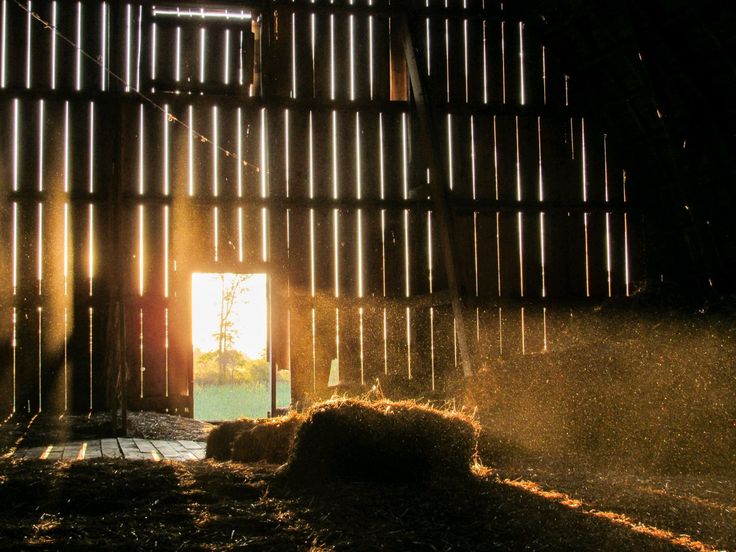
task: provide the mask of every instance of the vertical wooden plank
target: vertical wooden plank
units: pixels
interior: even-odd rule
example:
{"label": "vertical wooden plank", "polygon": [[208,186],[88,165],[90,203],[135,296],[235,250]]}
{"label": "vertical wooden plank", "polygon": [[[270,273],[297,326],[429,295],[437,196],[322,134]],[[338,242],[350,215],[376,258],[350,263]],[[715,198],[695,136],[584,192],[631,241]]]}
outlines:
{"label": "vertical wooden plank", "polygon": [[487,80],[488,82],[487,68],[485,64],[487,54],[486,45],[484,38],[484,21],[476,16],[463,21],[464,32],[467,36],[467,68],[468,90],[468,102],[475,104],[480,104],[487,102]]}
{"label": "vertical wooden plank", "polygon": [[69,394],[71,411],[79,413],[90,411],[91,374],[92,359],[90,355],[90,344],[89,309],[91,305],[90,296],[89,261],[89,226],[90,210],[87,202],[78,202],[71,205],[70,238],[70,247],[74,253],[72,257],[70,270],[73,298],[73,306],[70,318],[71,333],[68,346],[68,376],[70,384]]}
{"label": "vertical wooden plank", "polygon": [[[453,103],[462,103],[466,102],[465,48],[465,43],[464,20],[459,18],[448,18],[445,24],[447,56],[447,64],[449,84],[449,101]],[[461,8],[463,4],[462,0],[453,0],[445,3],[449,6],[455,8]]]}
{"label": "vertical wooden plank", "polygon": [[388,101],[390,96],[389,38],[389,18],[386,16],[374,16],[372,21],[373,29],[373,51],[374,73],[374,89],[373,98],[378,101]]}
{"label": "vertical wooden plank", "polygon": [[13,368],[13,310],[14,306],[13,287],[13,203],[8,196],[12,188],[13,116],[13,102],[4,100],[0,105],[0,160],[0,193],[2,197],[0,201],[0,240],[7,245],[0,252],[0,407],[0,412],[7,414],[12,411],[14,401]]}
{"label": "vertical wooden plank", "polygon": [[[6,86],[9,88],[22,88],[26,86],[27,40],[27,13],[14,3],[8,2],[6,9]],[[11,60],[15,60],[15,63],[10,63]]]}
{"label": "vertical wooden plank", "polygon": [[146,225],[144,231],[145,246],[147,253],[144,267],[145,277],[145,289],[143,299],[143,311],[144,321],[143,344],[145,358],[144,365],[145,369],[143,393],[145,398],[154,397],[164,397],[166,390],[165,311],[165,304],[163,300],[164,268],[163,228],[164,217],[162,207],[155,205],[149,205],[146,209]]}
{"label": "vertical wooden plank", "polygon": [[46,196],[43,202],[43,227],[39,253],[43,279],[39,300],[40,316],[42,325],[40,329],[41,365],[41,397],[43,410],[47,412],[64,412],[64,313],[66,305],[64,294],[64,139],[64,105],[54,101],[46,101],[44,111],[44,157],[42,181]]}
{"label": "vertical wooden plank", "polygon": [[[434,16],[429,18],[429,27],[430,47],[428,64],[429,88],[431,90],[432,100],[436,105],[440,105],[449,101],[450,94],[448,88],[448,52],[449,46],[447,41],[446,26],[449,27],[449,20],[440,16]],[[429,6],[434,8],[441,6],[441,0],[429,0]],[[426,19],[425,21],[425,34],[426,32]]]}
{"label": "vertical wooden plank", "polygon": [[[597,209],[588,215],[588,243],[587,252],[589,268],[589,274],[590,296],[595,297],[604,297],[608,295],[606,260],[606,238],[605,213]],[[605,173],[603,139],[603,133],[589,120],[585,120],[585,145],[587,193],[587,200],[600,204],[605,202]]]}
{"label": "vertical wooden plank", "polygon": [[522,23],[523,50],[524,90],[525,105],[535,105],[539,106],[544,105],[544,86],[543,75],[542,46],[537,33],[535,33],[533,29]]}
{"label": "vertical wooden plank", "polygon": [[[535,204],[539,201],[539,143],[537,129],[537,118],[520,116],[518,120],[519,162],[520,166],[522,195],[523,200]],[[539,213],[535,210],[524,213],[523,220],[523,255],[524,277],[524,297],[542,297],[542,277],[540,251],[540,236]]]}
{"label": "vertical wooden plank", "polygon": [[315,51],[314,66],[314,81],[313,85],[315,98],[324,99],[330,99],[331,87],[331,64],[330,15],[323,13],[315,14],[313,18],[315,31],[314,32]]}
{"label": "vertical wooden plank", "polygon": [[503,29],[502,33],[503,37],[503,48],[505,68],[505,83],[506,103],[513,105],[520,105],[522,102],[521,71],[520,42],[520,26],[519,22],[513,19],[508,19],[503,22]]}

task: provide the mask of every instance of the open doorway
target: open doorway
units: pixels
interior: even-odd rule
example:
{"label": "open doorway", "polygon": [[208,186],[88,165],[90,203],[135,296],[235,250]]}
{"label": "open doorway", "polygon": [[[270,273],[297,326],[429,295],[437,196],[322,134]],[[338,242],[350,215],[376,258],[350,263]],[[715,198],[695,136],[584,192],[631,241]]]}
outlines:
{"label": "open doorway", "polygon": [[[192,277],[192,329],[194,392],[194,415],[196,419],[214,421],[235,419],[241,417],[266,417],[270,409],[270,367],[268,355],[268,280],[266,274],[194,273]],[[277,403],[289,402],[290,388],[288,373],[279,373],[276,381]]]}

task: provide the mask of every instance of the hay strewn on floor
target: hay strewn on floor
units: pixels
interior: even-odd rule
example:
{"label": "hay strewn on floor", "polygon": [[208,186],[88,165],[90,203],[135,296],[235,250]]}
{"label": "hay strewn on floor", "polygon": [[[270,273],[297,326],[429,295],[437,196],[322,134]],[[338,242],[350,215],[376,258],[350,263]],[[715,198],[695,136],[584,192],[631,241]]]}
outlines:
{"label": "hay strewn on floor", "polygon": [[287,461],[295,434],[300,424],[303,420],[303,415],[293,412],[286,416],[264,420],[249,429],[245,429],[239,432],[232,444],[232,460],[244,462],[264,461],[281,464]]}
{"label": "hay strewn on floor", "polygon": [[395,402],[383,400],[371,401],[356,399],[330,400],[316,405],[307,411],[305,419],[298,429],[285,474],[292,479],[314,482],[334,477],[355,480],[417,482],[445,476],[467,476],[475,454],[479,425],[463,413],[440,410],[409,401]]}
{"label": "hay strewn on floor", "polygon": [[210,433],[207,440],[206,453],[206,457],[221,460],[229,460],[232,455],[232,449],[233,443],[238,435],[244,431],[250,430],[258,424],[259,420],[255,419],[244,418],[238,420],[225,422],[214,428]]}

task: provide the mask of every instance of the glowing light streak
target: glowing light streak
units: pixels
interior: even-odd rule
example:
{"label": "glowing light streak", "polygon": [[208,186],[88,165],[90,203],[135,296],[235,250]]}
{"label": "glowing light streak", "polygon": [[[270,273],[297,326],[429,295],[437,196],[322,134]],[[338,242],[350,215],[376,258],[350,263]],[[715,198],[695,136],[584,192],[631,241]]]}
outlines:
{"label": "glowing light streak", "polygon": [[[139,205],[138,214],[139,221],[138,228],[138,265],[139,287],[139,296],[143,296],[144,292],[144,237],[145,211],[143,205]],[[141,344],[142,342],[142,336],[141,338]]]}
{"label": "glowing light streak", "polygon": [[94,234],[95,236],[94,207],[93,203],[88,205],[88,216],[89,220],[88,229],[88,266],[89,288],[88,292],[91,297],[93,294],[93,285],[95,274],[94,268],[95,266],[95,247]]}
{"label": "glowing light streak", "polygon": [[260,192],[261,198],[267,198],[267,170],[266,157],[267,153],[266,130],[267,121],[266,120],[266,109],[262,108],[260,112],[260,165],[262,169],[260,172],[260,183],[261,187]]}
{"label": "glowing light streak", "polygon": [[543,94],[543,101],[544,105],[547,105],[547,70],[546,51],[546,47],[542,45],[542,72]]}
{"label": "glowing light streak", "polygon": [[12,242],[11,246],[12,248],[12,278],[13,296],[17,295],[18,277],[18,204],[13,201],[12,208]]}
{"label": "glowing light streak", "polygon": [[65,201],[63,212],[63,262],[64,292],[65,298],[68,294],[69,256],[69,203]]}
{"label": "glowing light streak", "polygon": [[213,207],[213,229],[214,261],[217,262],[219,261],[219,211],[218,207]]}
{"label": "glowing light streak", "polygon": [[[612,279],[611,275],[612,271],[611,252],[610,219],[610,213],[607,209],[605,214],[606,232],[606,260],[607,280],[608,296],[612,297]],[[604,191],[605,203],[609,202],[608,170],[607,151],[607,135],[604,134],[603,140],[604,154]]]}
{"label": "glowing light streak", "polygon": [[296,45],[296,17],[295,13],[292,13],[291,18],[291,28],[292,32],[291,43],[291,52],[292,84],[291,97],[295,99],[297,96],[297,78]]}
{"label": "glowing light streak", "polygon": [[[261,112],[260,145],[260,165],[263,169],[260,171],[261,181],[261,198],[266,198],[268,194],[267,185],[267,146],[266,127],[267,123],[266,114],[266,109],[262,107]],[[268,262],[268,209],[265,207],[261,207],[261,236],[262,262]]]}
{"label": "glowing light streak", "polygon": [[[165,342],[164,351],[165,391],[165,397],[169,397],[169,310],[167,306],[164,310],[165,318]],[[160,457],[156,451],[152,451],[153,460],[159,461]]]}
{"label": "glowing light streak", "polygon": [[[523,214],[520,210],[517,214],[517,226],[518,240],[519,262],[520,292],[520,297],[524,297],[524,264],[523,259],[524,255],[523,250]],[[522,183],[520,157],[520,141],[519,118],[517,115],[515,119],[516,145],[516,175],[517,197],[518,202],[522,202]]]}
{"label": "glowing light streak", "polygon": [[57,1],[52,1],[52,11],[51,24],[52,28],[51,37],[51,71],[50,75],[51,89],[56,89],[56,71],[57,49],[57,37],[56,33],[57,23]]}
{"label": "glowing light streak", "polygon": [[[372,101],[374,94],[374,38],[373,19],[372,15],[368,18],[369,28],[369,96]],[[372,7],[372,0],[369,0],[368,4]]]}
{"label": "glowing light streak", "polygon": [[501,20],[501,52],[502,94],[502,103],[506,105],[506,66],[505,43],[505,22]]}
{"label": "glowing light streak", "polygon": [[144,379],[145,375],[144,356],[144,348],[143,344],[144,334],[144,319],[143,310],[142,307],[139,311],[139,364],[140,386],[140,398],[143,398],[144,394]]}
{"label": "glowing light streak", "polygon": [[93,322],[94,314],[93,307],[88,307],[88,324],[89,329],[88,338],[89,370],[89,410],[93,410],[93,350]]}
{"label": "glowing light streak", "polygon": [[[463,23],[463,48],[464,78],[465,94],[465,98],[466,104],[469,100],[469,90],[468,77],[469,73],[468,68],[469,63],[468,56],[468,20],[464,18]],[[467,10],[467,0],[463,0],[463,8]]]}
{"label": "glowing light streak", "polygon": [[[242,159],[242,108],[238,107],[236,119],[237,125],[237,155],[238,159]],[[237,184],[237,194],[240,199],[243,194],[243,183],[242,164],[238,163]],[[287,112],[287,126],[288,124],[288,110]]]}
{"label": "glowing light streak", "polygon": [[[404,279],[405,295],[407,298],[411,296],[410,278],[409,213],[408,209],[403,209],[404,259]],[[409,160],[408,143],[408,134],[406,113],[402,113],[402,176],[403,198],[407,201],[409,192],[408,167]],[[405,310],[406,326],[407,364],[408,379],[412,379],[411,344],[411,312],[408,306]]]}
{"label": "glowing light streak", "polygon": [[[349,39],[350,51],[349,62],[350,84],[350,100],[355,101],[355,60],[354,27],[354,17],[351,13],[349,17]],[[352,6],[352,0],[349,2]]]}
{"label": "glowing light streak", "polygon": [[317,392],[316,391],[316,315],[315,308],[311,308],[311,318],[312,356],[312,375],[313,391]]}
{"label": "glowing light streak", "polygon": [[[427,211],[427,259],[428,279],[429,293],[433,294],[433,250],[432,227],[432,211]],[[435,391],[435,357],[434,334],[434,307],[430,307],[430,356],[431,382],[432,390]]]}
{"label": "glowing light streak", "polygon": [[[238,65],[238,82],[240,86],[243,86],[244,82],[243,51],[244,53],[243,46],[243,31],[239,31],[239,42]],[[293,13],[292,16],[293,19]]]}
{"label": "glowing light streak", "polygon": [[[363,256],[363,239],[362,216],[362,209],[357,209],[357,269],[358,291],[358,297],[362,298],[364,293]],[[362,183],[361,142],[360,137],[361,133],[360,118],[359,113],[356,113],[355,155],[356,157],[356,197],[358,200],[362,199]]]}
{"label": "glowing light streak", "polygon": [[[542,297],[546,297],[546,275],[545,271],[546,267],[545,250],[545,213],[541,211],[539,216],[540,236],[540,260],[541,268],[542,290],[541,288]],[[537,116],[537,127],[538,167],[538,197],[541,204],[544,200],[543,167],[542,160],[541,124],[541,117]]]}
{"label": "glowing light streak", "polygon": [[187,134],[188,144],[188,192],[190,197],[194,195],[194,161],[193,128],[194,121],[193,106],[189,104],[188,109],[188,130]]}
{"label": "glowing light streak", "polygon": [[170,243],[169,234],[169,205],[164,206],[163,238],[164,258],[164,297],[169,298],[169,241]]}
{"label": "glowing light streak", "polygon": [[153,22],[151,33],[151,79],[156,81],[157,75],[157,24]]}
{"label": "glowing light streak", "polygon": [[200,30],[200,72],[199,70],[200,83],[205,83],[205,61],[206,39],[206,31],[203,26]]}
{"label": "glowing light streak", "polygon": [[[501,295],[501,264],[500,217],[500,213],[496,211],[496,244],[497,278],[497,293],[500,298]],[[497,130],[496,117],[494,114],[493,119],[493,147],[494,169],[495,198],[497,202],[499,198],[499,180],[498,163]]]}
{"label": "glowing light streak", "polygon": [[482,27],[482,40],[483,48],[482,52],[483,74],[483,103],[486,104],[488,103],[488,81],[487,58],[487,21],[484,20]]}
{"label": "glowing light streak", "polygon": [[6,88],[6,61],[7,55],[6,51],[7,45],[7,0],[2,0],[1,11],[2,23],[0,27],[0,88]]}
{"label": "glowing light streak", "polygon": [[[310,292],[312,297],[315,297],[316,288],[315,255],[315,230],[314,209],[310,208],[309,213],[310,233],[309,231],[310,253]],[[313,124],[313,116],[311,110],[309,113],[309,138],[308,142],[309,158],[309,173],[308,177],[309,183],[309,198],[314,199],[314,147]],[[313,333],[314,331],[314,311],[313,313]]]}
{"label": "glowing light streak", "polygon": [[288,199],[290,196],[290,124],[289,109],[284,109],[284,136],[285,142],[284,149],[285,171],[285,195]]}
{"label": "glowing light streak", "polygon": [[77,4],[77,17],[76,40],[76,90],[80,91],[82,87],[82,66],[81,68],[82,61],[81,57],[82,49],[82,3],[78,1]]}
{"label": "glowing light streak", "polygon": [[177,27],[176,30],[175,53],[175,80],[178,84],[181,78],[181,27]]}
{"label": "glowing light streak", "polygon": [[448,155],[448,177],[449,189],[452,191],[454,188],[453,151],[452,128],[452,116],[449,112],[447,115],[447,133]]}
{"label": "glowing light streak", "polygon": [[18,99],[14,99],[13,116],[13,139],[12,162],[12,183],[13,191],[18,191],[19,187],[19,136],[20,114],[20,104]]}
{"label": "glowing light streak", "polygon": [[523,34],[524,26],[523,22],[519,22],[519,50],[520,72],[520,101],[521,105],[525,105],[526,101],[525,78],[524,57],[524,53]]}
{"label": "glowing light streak", "polygon": [[90,102],[89,107],[89,155],[88,178],[89,194],[94,193],[94,185],[95,181],[94,177],[95,155],[95,107],[94,102]]}
{"label": "glowing light streak", "polygon": [[526,354],[526,342],[525,338],[526,334],[525,329],[525,308],[521,306],[520,310],[520,314],[521,336],[521,341],[522,355]]}
{"label": "glowing light streak", "polygon": [[212,190],[214,198],[219,196],[219,168],[218,164],[219,158],[218,154],[219,128],[218,130],[219,123],[218,110],[217,106],[212,106],[212,137],[213,135],[212,144],[212,162],[213,166],[212,171]]}
{"label": "glowing light streak", "polygon": [[[587,177],[587,153],[585,131],[585,120],[581,118],[581,159],[582,181],[582,191],[583,203],[586,203],[588,198],[587,193],[588,184]],[[588,214],[586,211],[583,215],[585,249],[585,277],[586,297],[590,297],[590,277],[589,254]]]}
{"label": "glowing light streak", "polygon": [[547,326],[547,311],[546,307],[543,307],[543,352],[547,352],[548,350]]}
{"label": "glowing light streak", "polygon": [[[430,19],[428,16],[425,20],[425,43],[426,47],[425,50],[427,65],[427,75],[431,77],[431,57],[430,34]],[[429,8],[429,0],[425,0],[425,7]]]}
{"label": "glowing light streak", "polygon": [[37,254],[37,273],[38,295],[42,295],[43,267],[43,203],[39,202],[38,205],[38,218],[37,235],[38,239]]}
{"label": "glowing light streak", "polygon": [[163,161],[163,195],[168,196],[170,192],[170,173],[169,169],[170,159],[169,134],[169,108],[168,104],[164,104],[163,125],[164,144],[163,148],[164,150]]}
{"label": "glowing light streak", "polygon": [[[339,276],[340,274],[339,258],[340,246],[340,228],[339,211],[333,208],[333,253],[334,275],[334,291],[335,297],[340,297],[340,291]],[[333,109],[332,114],[332,163],[333,199],[338,199],[339,195],[338,147],[337,132],[337,113]]]}
{"label": "glowing light streak", "polygon": [[[630,296],[630,276],[629,253],[629,238],[628,217],[628,213],[624,210],[624,266],[625,288],[626,297]],[[625,205],[627,202],[627,176],[625,170],[622,174],[623,186],[623,201]]]}
{"label": "glowing light streak", "polygon": [[130,91],[131,76],[132,78],[131,71],[132,29],[132,8],[131,4],[127,4],[126,7],[125,48],[125,82],[124,89],[126,93]]}
{"label": "glowing light streak", "polygon": [[[446,100],[449,104],[450,98],[450,67],[449,44],[449,20],[445,18],[444,22],[445,32],[445,62],[446,84]],[[444,5],[446,9],[448,6],[448,0],[445,0]]]}
{"label": "glowing light streak", "polygon": [[44,144],[45,110],[45,105],[44,100],[39,100],[38,117],[38,191],[42,192],[44,188],[43,184],[44,176]]}
{"label": "glowing light streak", "polygon": [[226,28],[224,38],[225,43],[224,47],[223,80],[225,85],[228,85],[230,81],[230,30]]}
{"label": "glowing light streak", "polygon": [[142,4],[139,8],[138,19],[137,43],[136,66],[136,91],[140,91],[140,70],[141,66],[142,44],[142,31],[143,9]]}
{"label": "glowing light streak", "polygon": [[314,97],[316,90],[316,21],[315,14],[311,12],[310,17],[310,37],[311,51],[312,73],[312,93]]}
{"label": "glowing light streak", "polygon": [[144,107],[141,103],[139,107],[139,149],[138,154],[139,158],[138,175],[138,189],[139,195],[143,195],[145,190],[145,165],[144,132],[145,128],[144,113]]}
{"label": "glowing light streak", "polygon": [[244,259],[244,236],[243,213],[243,208],[238,206],[238,254],[239,262],[243,263]]}
{"label": "glowing light streak", "polygon": [[334,20],[334,16],[332,13],[330,16],[330,99],[335,100],[336,95],[335,66],[335,53]]}
{"label": "glowing light streak", "polygon": [[32,18],[32,2],[29,0],[27,3],[27,15],[26,38],[26,88],[31,89],[31,79],[32,75],[31,70],[31,42],[32,30],[31,26]]}
{"label": "glowing light streak", "polygon": [[[386,254],[385,247],[386,243],[385,236],[386,232],[385,209],[381,209],[380,213],[381,229],[381,265],[382,287],[382,296],[386,297],[387,288],[386,267]],[[379,113],[379,165],[380,187],[380,198],[385,199],[385,181],[384,158],[384,139],[383,120],[382,113]],[[383,312],[383,343],[384,373],[388,375],[388,346],[387,342],[388,332],[387,310],[384,305]]]}
{"label": "glowing light streak", "polygon": [[108,24],[107,19],[107,3],[102,1],[101,8],[101,62],[100,69],[101,89],[104,91],[107,87],[107,28]]}
{"label": "glowing light streak", "polygon": [[411,311],[410,307],[406,307],[405,311],[406,327],[407,358],[407,371],[408,379],[413,379],[412,368],[412,359],[411,336]]}

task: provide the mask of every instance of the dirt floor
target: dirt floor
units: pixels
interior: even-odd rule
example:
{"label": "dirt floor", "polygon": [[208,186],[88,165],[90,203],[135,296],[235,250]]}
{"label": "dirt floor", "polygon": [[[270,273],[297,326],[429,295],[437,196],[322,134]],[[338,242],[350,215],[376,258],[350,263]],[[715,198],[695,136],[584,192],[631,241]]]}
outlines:
{"label": "dirt floor", "polygon": [[[91,460],[67,463],[2,459],[0,463],[0,550],[104,549],[227,550],[246,547],[263,550],[736,550],[736,478],[734,474],[676,475],[632,474],[584,467],[582,461],[509,456],[491,470],[481,468],[471,480],[435,482],[417,487],[343,483],[316,489],[296,488],[277,477],[275,466],[203,461],[172,463],[147,461]],[[100,414],[92,417],[44,419],[9,420],[0,425],[0,453],[7,453],[15,447],[47,444],[63,437],[73,439],[108,436],[109,420]],[[145,413],[131,416],[131,433],[141,437],[203,439],[211,425],[164,415]]]}

